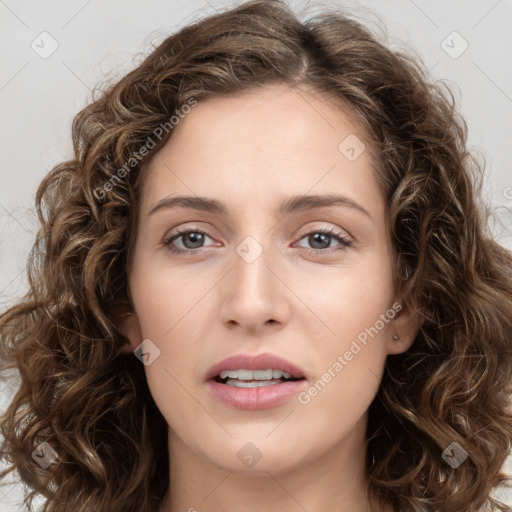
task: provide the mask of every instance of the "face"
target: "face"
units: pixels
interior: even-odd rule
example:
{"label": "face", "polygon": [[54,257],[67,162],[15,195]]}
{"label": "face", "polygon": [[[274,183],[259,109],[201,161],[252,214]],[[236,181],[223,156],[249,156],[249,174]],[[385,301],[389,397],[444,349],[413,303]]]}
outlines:
{"label": "face", "polygon": [[[170,427],[170,445],[183,446],[202,459],[228,470],[244,471],[241,461],[246,452],[262,455],[253,470],[285,472],[362,439],[367,411],[378,389],[387,355],[406,351],[414,336],[409,313],[400,307],[393,290],[392,255],[386,220],[386,204],[372,172],[369,151],[363,149],[364,134],[333,104],[304,89],[294,91],[284,86],[269,86],[256,92],[201,101],[174,129],[169,142],[149,162],[142,191],[137,236],[128,280],[135,314],[125,328],[133,350],[143,341],[150,355],[145,369],[151,394]],[[257,356],[263,354],[280,357],[300,369],[302,380],[278,383],[272,377],[256,387],[247,381],[264,375],[238,373],[229,384],[206,380],[211,368],[233,355]],[[285,363],[260,361],[259,369],[280,369]],[[228,370],[247,369],[241,362],[226,364]],[[166,201],[183,196],[190,196],[194,201]],[[316,196],[316,200],[291,200],[300,196]],[[339,202],[326,202],[326,196],[340,196]]]}

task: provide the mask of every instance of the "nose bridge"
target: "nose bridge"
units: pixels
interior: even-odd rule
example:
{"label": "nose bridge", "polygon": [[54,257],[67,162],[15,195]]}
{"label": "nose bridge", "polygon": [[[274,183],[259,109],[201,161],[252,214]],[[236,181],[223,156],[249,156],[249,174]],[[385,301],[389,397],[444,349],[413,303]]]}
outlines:
{"label": "nose bridge", "polygon": [[227,307],[224,312],[224,320],[252,327],[264,324],[270,320],[283,322],[285,318],[286,308],[285,286],[276,276],[278,263],[274,257],[275,253],[272,248],[272,234],[262,229],[258,234],[246,235],[236,247],[233,255],[230,290],[227,300]]}
{"label": "nose bridge", "polygon": [[275,266],[277,262],[273,260],[274,252],[274,240],[275,230],[268,229],[269,219],[265,216],[264,212],[268,210],[261,201],[257,201],[258,207],[254,205],[250,211],[246,210],[240,216],[238,220],[238,232],[241,238],[236,246],[233,256],[233,263],[235,267],[235,279],[241,280],[250,288],[255,292],[261,286],[269,285],[269,275],[270,271],[267,266]]}
{"label": "nose bridge", "polygon": [[272,253],[270,240],[271,236],[263,234],[259,235],[248,235],[235,247],[234,262],[234,276],[237,292],[240,297],[248,297],[254,300],[261,298],[267,297],[272,293],[271,288],[274,287],[272,281],[273,273],[268,269],[272,264]]}

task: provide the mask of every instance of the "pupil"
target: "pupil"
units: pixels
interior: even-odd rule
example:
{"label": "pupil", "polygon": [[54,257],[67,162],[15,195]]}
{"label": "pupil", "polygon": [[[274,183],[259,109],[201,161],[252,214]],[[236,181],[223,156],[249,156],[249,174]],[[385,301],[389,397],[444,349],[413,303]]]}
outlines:
{"label": "pupil", "polygon": [[325,246],[325,241],[328,240],[326,246],[322,247],[314,247],[316,248],[325,248],[329,246],[330,242],[330,236],[322,233],[316,233],[314,234],[309,236],[310,240],[309,241],[313,248],[315,243],[317,243],[319,238],[323,240]]}
{"label": "pupil", "polygon": [[[200,233],[190,233],[186,234],[185,239],[190,238],[188,239],[192,239],[192,243],[193,247],[192,248],[200,247],[203,240],[202,241],[203,235]],[[195,238],[196,240],[193,239]]]}

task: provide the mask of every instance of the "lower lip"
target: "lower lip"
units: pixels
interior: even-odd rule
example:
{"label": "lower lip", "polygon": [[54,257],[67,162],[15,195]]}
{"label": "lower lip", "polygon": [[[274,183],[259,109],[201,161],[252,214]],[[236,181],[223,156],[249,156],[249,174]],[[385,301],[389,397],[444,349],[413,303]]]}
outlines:
{"label": "lower lip", "polygon": [[207,384],[214,397],[224,404],[231,407],[243,409],[265,409],[274,407],[283,403],[287,400],[301,391],[307,384],[306,379],[292,381],[287,381],[277,384],[251,388],[235,387],[220,383],[214,380],[209,380]]}

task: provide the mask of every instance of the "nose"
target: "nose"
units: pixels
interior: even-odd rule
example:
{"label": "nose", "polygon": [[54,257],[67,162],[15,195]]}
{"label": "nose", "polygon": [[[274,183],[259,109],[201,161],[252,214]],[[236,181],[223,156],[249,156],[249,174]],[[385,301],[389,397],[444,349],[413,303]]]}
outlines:
{"label": "nose", "polygon": [[241,243],[233,256],[233,263],[232,268],[227,277],[228,284],[224,289],[223,305],[220,313],[222,322],[230,328],[238,327],[247,331],[256,332],[267,329],[281,329],[288,323],[290,312],[289,301],[292,294],[286,284],[275,258],[271,258],[271,251],[262,247],[254,238],[246,244]]}

